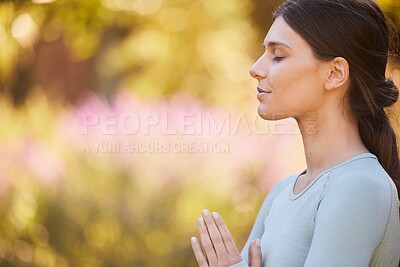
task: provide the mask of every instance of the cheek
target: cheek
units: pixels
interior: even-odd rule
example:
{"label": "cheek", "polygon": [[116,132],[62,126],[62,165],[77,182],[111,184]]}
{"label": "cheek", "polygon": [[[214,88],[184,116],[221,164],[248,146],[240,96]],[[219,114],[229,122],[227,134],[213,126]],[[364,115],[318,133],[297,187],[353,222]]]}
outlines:
{"label": "cheek", "polygon": [[301,77],[301,70],[297,70],[296,68],[290,67],[290,64],[283,64],[278,67],[277,67],[269,73],[269,78],[268,80],[270,85],[276,94],[282,94],[291,90],[294,86],[295,85],[299,83],[295,82]]}
{"label": "cheek", "polygon": [[318,78],[317,73],[313,64],[303,64],[299,65],[298,62],[290,62],[288,61],[284,64],[282,64],[274,69],[270,73],[269,81],[271,88],[275,89],[276,93],[290,93],[294,90],[298,91],[309,90],[316,86]]}

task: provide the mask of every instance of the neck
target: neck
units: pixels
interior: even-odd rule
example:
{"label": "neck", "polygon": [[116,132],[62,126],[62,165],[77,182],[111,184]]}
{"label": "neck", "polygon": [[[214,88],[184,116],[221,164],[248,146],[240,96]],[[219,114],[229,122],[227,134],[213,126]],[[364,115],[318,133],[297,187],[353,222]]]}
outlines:
{"label": "neck", "polygon": [[321,172],[345,161],[356,155],[367,152],[368,150],[361,141],[356,123],[352,122],[344,117],[340,112],[332,114],[332,109],[330,109],[330,113],[318,112],[316,116],[307,116],[307,118],[297,118],[296,120],[299,126],[302,135],[307,166],[306,176],[312,179]]}

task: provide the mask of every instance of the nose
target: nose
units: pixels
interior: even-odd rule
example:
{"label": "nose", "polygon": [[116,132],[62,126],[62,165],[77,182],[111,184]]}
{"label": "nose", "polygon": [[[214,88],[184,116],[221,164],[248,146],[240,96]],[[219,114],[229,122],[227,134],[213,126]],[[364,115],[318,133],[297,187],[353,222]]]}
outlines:
{"label": "nose", "polygon": [[250,75],[254,78],[258,80],[260,80],[266,78],[267,76],[266,64],[263,61],[264,55],[263,55],[255,62],[249,70]]}

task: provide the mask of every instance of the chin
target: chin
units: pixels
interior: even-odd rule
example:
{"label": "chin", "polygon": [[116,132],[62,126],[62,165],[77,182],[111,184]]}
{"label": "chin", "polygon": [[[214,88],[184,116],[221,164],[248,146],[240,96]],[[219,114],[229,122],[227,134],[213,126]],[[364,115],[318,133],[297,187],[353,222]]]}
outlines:
{"label": "chin", "polygon": [[261,118],[265,120],[274,121],[288,118],[291,117],[287,115],[287,114],[275,112],[268,111],[259,107],[258,109],[258,113]]}

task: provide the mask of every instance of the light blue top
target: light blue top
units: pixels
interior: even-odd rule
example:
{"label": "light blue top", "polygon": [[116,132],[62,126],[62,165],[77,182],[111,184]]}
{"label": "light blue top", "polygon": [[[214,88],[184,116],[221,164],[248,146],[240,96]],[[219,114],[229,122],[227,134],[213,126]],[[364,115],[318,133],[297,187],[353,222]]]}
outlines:
{"label": "light blue top", "polygon": [[374,267],[398,267],[400,255],[400,240],[399,201],[396,186],[380,164],[376,156],[370,153],[363,153],[348,160],[319,174],[303,191],[296,195],[293,192],[295,183],[300,174],[291,175],[278,182],[270,191],[261,208],[249,237],[241,253],[243,261],[231,267],[248,267],[248,249],[251,241],[260,237],[264,267]]}

